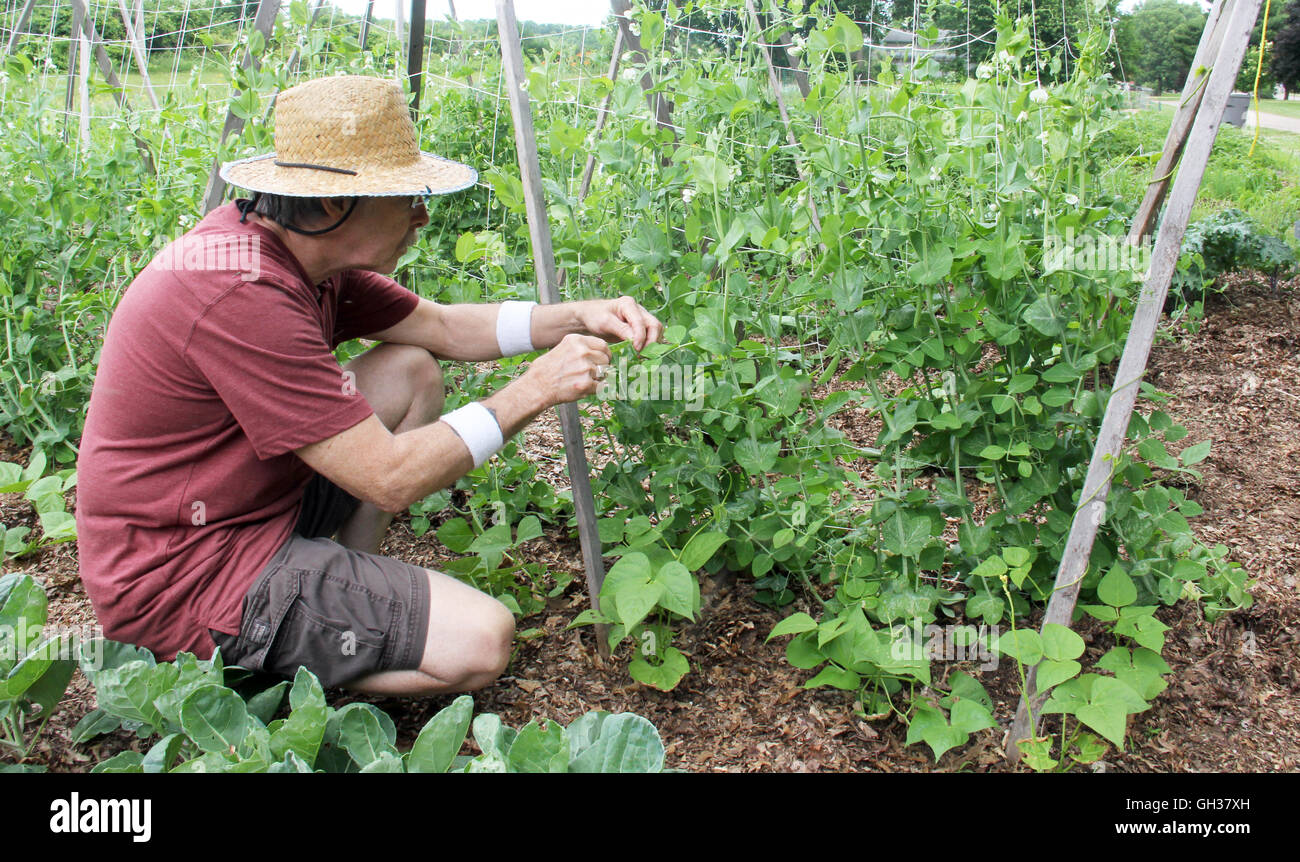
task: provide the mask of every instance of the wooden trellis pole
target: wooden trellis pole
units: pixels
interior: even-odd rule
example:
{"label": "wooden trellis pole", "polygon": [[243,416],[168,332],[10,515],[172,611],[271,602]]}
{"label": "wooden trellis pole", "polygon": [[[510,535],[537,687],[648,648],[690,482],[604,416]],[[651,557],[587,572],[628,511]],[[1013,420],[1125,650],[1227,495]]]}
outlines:
{"label": "wooden trellis pole", "polygon": [[[220,177],[221,157],[220,149],[232,134],[237,135],[242,131],[245,120],[228,109],[204,196],[203,213],[207,214],[221,204],[226,188],[226,181]],[[272,36],[273,27],[280,9],[280,0],[261,0],[255,17],[254,27],[269,43]],[[260,65],[260,60],[250,51],[246,51],[242,63],[245,69],[257,69]]]}
{"label": "wooden trellis pole", "polygon": [[1130,242],[1136,244],[1149,233],[1169,186],[1172,175],[1182,153],[1189,132],[1203,98],[1209,73],[1209,66],[1218,55],[1227,23],[1222,0],[1216,0],[1210,11],[1187,78],[1180,102],[1168,131],[1161,158],[1153,171],[1153,178],[1147,187],[1142,201],[1135,215],[1128,237]]}
{"label": "wooden trellis pole", "polygon": [[758,44],[766,65],[770,83],[786,133],[787,141],[796,154],[796,170],[800,181],[805,184],[811,221],[820,236],[822,228],[810,181],[798,157],[799,143],[793,131],[791,122],[782,91],[782,85],[768,46],[762,39],[763,28],[753,0],[746,0],[746,7],[749,14],[751,25],[758,37]]}
{"label": "wooden trellis pole", "polygon": [[[595,151],[610,113],[610,109],[615,89],[611,86],[610,90],[602,100],[597,116],[591,149],[586,161],[578,195],[578,205],[583,202],[589,190],[597,158]],[[624,46],[623,28],[616,28],[611,59],[607,75],[611,82],[615,82]]]}
{"label": "wooden trellis pole", "polygon": [[[547,304],[560,302],[552,242],[540,172],[540,166],[528,94],[523,90],[524,76],[522,48],[513,0],[497,0],[496,7],[503,65],[514,128],[540,301]],[[598,597],[605,575],[582,429],[576,404],[566,403],[556,407],[560,418],[589,596],[593,607],[598,609]],[[597,625],[598,650],[602,656],[609,656],[607,626]]]}
{"label": "wooden trellis pole", "polygon": [[153,87],[148,71],[142,33],[138,32],[126,0],[118,0],[119,7],[123,22],[128,43],[142,80],[146,95],[154,110],[160,109],[160,104]]}
{"label": "wooden trellis pole", "polygon": [[[1223,0],[1222,16],[1227,20],[1216,53],[1206,55],[1212,67],[1191,126],[1152,258],[1119,365],[1044,620],[1044,624],[1070,625],[1082,580],[1087,572],[1094,541],[1105,512],[1114,466],[1124,444],[1129,423],[1194,202],[1206,168],[1228,98],[1240,68],[1261,0]],[[1040,709],[1048,694],[1036,692],[1036,668],[1031,668],[1005,746],[1008,759],[1015,763],[1021,755],[1017,742],[1036,735]]]}
{"label": "wooden trellis pole", "polygon": [[34,7],[36,0],[26,0],[11,34],[6,47],[6,55],[12,54],[16,46],[18,40],[27,25]]}
{"label": "wooden trellis pole", "polygon": [[412,94],[411,109],[413,116],[418,113],[421,98],[423,77],[422,72],[425,42],[426,12],[426,0],[411,0],[411,21],[407,56],[408,62],[408,85]]}
{"label": "wooden trellis pole", "polygon": [[632,32],[627,14],[630,8],[630,0],[611,0],[611,7],[616,17],[616,23],[622,33],[626,48],[633,63],[640,63],[648,68],[640,77],[640,84],[644,92],[651,111],[659,127],[672,131],[674,146],[677,142],[676,130],[672,123],[671,111],[672,107],[663,93],[654,92],[654,81],[648,69],[649,59],[642,45],[638,35]]}
{"label": "wooden trellis pole", "polygon": [[372,17],[375,0],[368,0],[366,10],[362,21],[359,40],[361,50],[365,51],[368,39],[370,25]]}
{"label": "wooden trellis pole", "polygon": [[[97,65],[112,90],[116,102],[125,115],[130,113],[130,104],[126,96],[124,86],[116,74],[111,61],[103,47],[87,9],[84,0],[71,0],[74,16],[81,15],[81,32],[85,40],[82,44],[93,51]],[[155,165],[147,143],[133,132],[132,136],[148,172],[156,173]]]}

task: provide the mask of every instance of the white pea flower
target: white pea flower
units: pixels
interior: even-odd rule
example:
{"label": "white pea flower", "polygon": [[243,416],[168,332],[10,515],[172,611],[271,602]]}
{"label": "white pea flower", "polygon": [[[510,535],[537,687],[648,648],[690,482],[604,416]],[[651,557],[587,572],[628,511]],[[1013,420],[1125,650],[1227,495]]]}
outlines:
{"label": "white pea flower", "polygon": [[977,67],[976,74],[978,79],[987,79],[991,77],[993,73],[992,68],[987,64],[981,64]]}
{"label": "white pea flower", "polygon": [[1021,111],[1016,118],[1016,123],[1022,123],[1027,120],[1029,115],[1025,111]]}
{"label": "white pea flower", "polygon": [[1071,193],[1064,194],[1064,201],[1070,206],[1074,206],[1078,205],[1080,200],[1078,196]]}
{"label": "white pea flower", "polygon": [[683,202],[689,204],[695,195],[695,189],[691,187],[685,187],[682,191],[682,196]]}
{"label": "white pea flower", "polygon": [[1030,100],[1035,103],[1040,104],[1048,102],[1049,94],[1043,87],[1036,87],[1029,95]]}

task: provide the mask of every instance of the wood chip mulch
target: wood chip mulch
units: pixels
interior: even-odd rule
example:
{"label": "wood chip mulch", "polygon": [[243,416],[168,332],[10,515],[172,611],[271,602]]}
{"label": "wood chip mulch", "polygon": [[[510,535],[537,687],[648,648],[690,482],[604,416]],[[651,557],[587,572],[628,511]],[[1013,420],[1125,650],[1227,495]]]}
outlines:
{"label": "wood chip mulch", "polygon": [[[1273,288],[1263,278],[1240,273],[1227,279],[1223,295],[1210,298],[1205,323],[1196,334],[1172,336],[1155,347],[1147,380],[1175,397],[1164,409],[1189,430],[1188,443],[1210,438],[1215,446],[1190,494],[1206,511],[1191,524],[1203,542],[1225,544],[1256,582],[1254,606],[1210,623],[1188,602],[1159,612],[1170,629],[1165,657],[1175,671],[1151,710],[1131,721],[1126,752],[1111,752],[1093,771],[1296,771],[1300,759],[1300,278]],[[475,695],[476,711],[494,711],[516,728],[536,717],[568,722],[589,710],[634,711],[654,721],[666,743],[669,767],[687,771],[1006,771],[1000,733],[984,732],[934,764],[927,747],[903,745],[905,728],[895,717],[870,723],[855,716],[848,693],[801,688],[812,672],[793,669],[784,660],[784,637],[767,644],[767,633],[801,603],[778,612],[755,604],[748,581],[724,575],[705,579],[703,610],[696,624],[682,626],[673,642],[692,662],[692,670],[673,693],[637,685],[626,673],[630,642],[605,663],[597,657],[591,628],[565,629],[586,604],[578,542],[553,529],[524,548],[526,559],[576,576],[573,584],[541,612],[518,623],[530,636],[519,641],[511,666],[495,685]],[[64,701],[34,745],[30,760],[56,771],[87,771],[95,761],[142,742],[121,731],[88,745],[72,745],[69,731],[94,705],[94,693],[78,671]],[[30,571],[48,584],[52,622],[62,626],[93,625],[94,616],[78,578],[75,546],[65,544],[4,565],[4,571]],[[528,430],[523,444],[558,490],[566,486],[558,425],[552,413]],[[384,552],[429,566],[449,557],[431,533],[417,539],[400,517],[385,542]],[[415,700],[368,698],[395,717],[403,746],[450,697]],[[1016,687],[1006,661],[996,674],[984,676],[1004,731],[1015,707]],[[9,526],[36,521],[29,506],[16,495],[0,495],[0,521]],[[1111,644],[1101,630],[1082,626],[1092,660]],[[847,430],[859,445],[871,445],[869,417],[858,417]],[[0,440],[7,460],[26,458],[22,451]],[[974,673],[970,665],[935,665],[937,679],[956,666]],[[335,705],[356,698],[334,691]]]}

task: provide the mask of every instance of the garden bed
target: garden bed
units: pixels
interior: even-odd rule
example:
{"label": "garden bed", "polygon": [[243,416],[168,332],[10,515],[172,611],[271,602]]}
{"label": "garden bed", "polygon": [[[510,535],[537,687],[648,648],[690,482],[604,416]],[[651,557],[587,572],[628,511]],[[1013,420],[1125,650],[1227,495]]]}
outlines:
{"label": "garden bed", "polygon": [[[1196,439],[1213,439],[1213,453],[1200,467],[1205,477],[1186,490],[1206,511],[1191,524],[1201,542],[1224,544],[1257,582],[1254,606],[1207,624],[1198,606],[1186,602],[1158,613],[1170,627],[1163,656],[1173,669],[1169,688],[1131,725],[1127,749],[1092,768],[1125,771],[1285,771],[1300,768],[1300,477],[1300,279],[1272,289],[1264,279],[1241,273],[1226,279],[1227,291],[1208,302],[1207,318],[1199,332],[1157,345],[1147,380],[1175,397],[1164,409]],[[1003,769],[1000,732],[982,732],[935,764],[924,746],[904,746],[905,726],[893,719],[869,723],[854,716],[852,695],[828,689],[804,691],[801,684],[812,674],[787,664],[782,641],[765,642],[772,627],[793,609],[773,610],[756,604],[747,579],[722,575],[705,579],[699,621],[681,626],[675,642],[695,668],[673,692],[661,692],[632,682],[622,653],[604,667],[596,661],[592,629],[565,629],[586,605],[578,544],[551,531],[520,549],[527,560],[578,578],[543,611],[519,622],[522,637],[506,674],[493,686],[475,695],[476,709],[494,711],[514,727],[540,716],[567,722],[592,709],[638,712],[657,724],[667,748],[667,766],[688,771],[935,771]],[[33,748],[31,760],[55,771],[87,771],[97,760],[142,743],[120,731],[83,746],[70,743],[70,730],[94,705],[93,691],[78,671],[60,709]],[[4,566],[7,571],[29,571],[47,582],[51,624],[69,628],[93,623],[93,613],[78,578],[75,546],[60,544]],[[429,567],[449,557],[431,533],[415,537],[404,514],[392,527],[383,551]],[[451,697],[411,700],[368,698],[396,718],[401,746]],[[983,677],[1002,727],[1010,720],[1018,689],[1011,662],[1004,660],[998,673]],[[526,451],[555,451],[559,424],[549,414],[527,432]],[[15,494],[0,499],[0,520],[9,525],[34,520],[29,506]],[[1110,645],[1110,636],[1082,622],[1092,661]],[[872,445],[866,433],[848,427],[858,445]],[[3,440],[7,460],[24,458]],[[355,698],[333,691],[334,705]]]}

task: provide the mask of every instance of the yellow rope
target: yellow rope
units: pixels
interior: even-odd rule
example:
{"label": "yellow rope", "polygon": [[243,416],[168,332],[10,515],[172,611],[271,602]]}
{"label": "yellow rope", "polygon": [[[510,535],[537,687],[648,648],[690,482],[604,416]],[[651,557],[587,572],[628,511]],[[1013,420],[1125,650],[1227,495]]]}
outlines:
{"label": "yellow rope", "polygon": [[1266,0],[1259,52],[1258,62],[1253,91],[1256,113],[1256,127],[1248,157],[1253,156],[1254,150],[1259,137],[1261,126],[1261,119],[1258,93],[1264,59],[1267,34],[1267,24],[1272,0]]}

